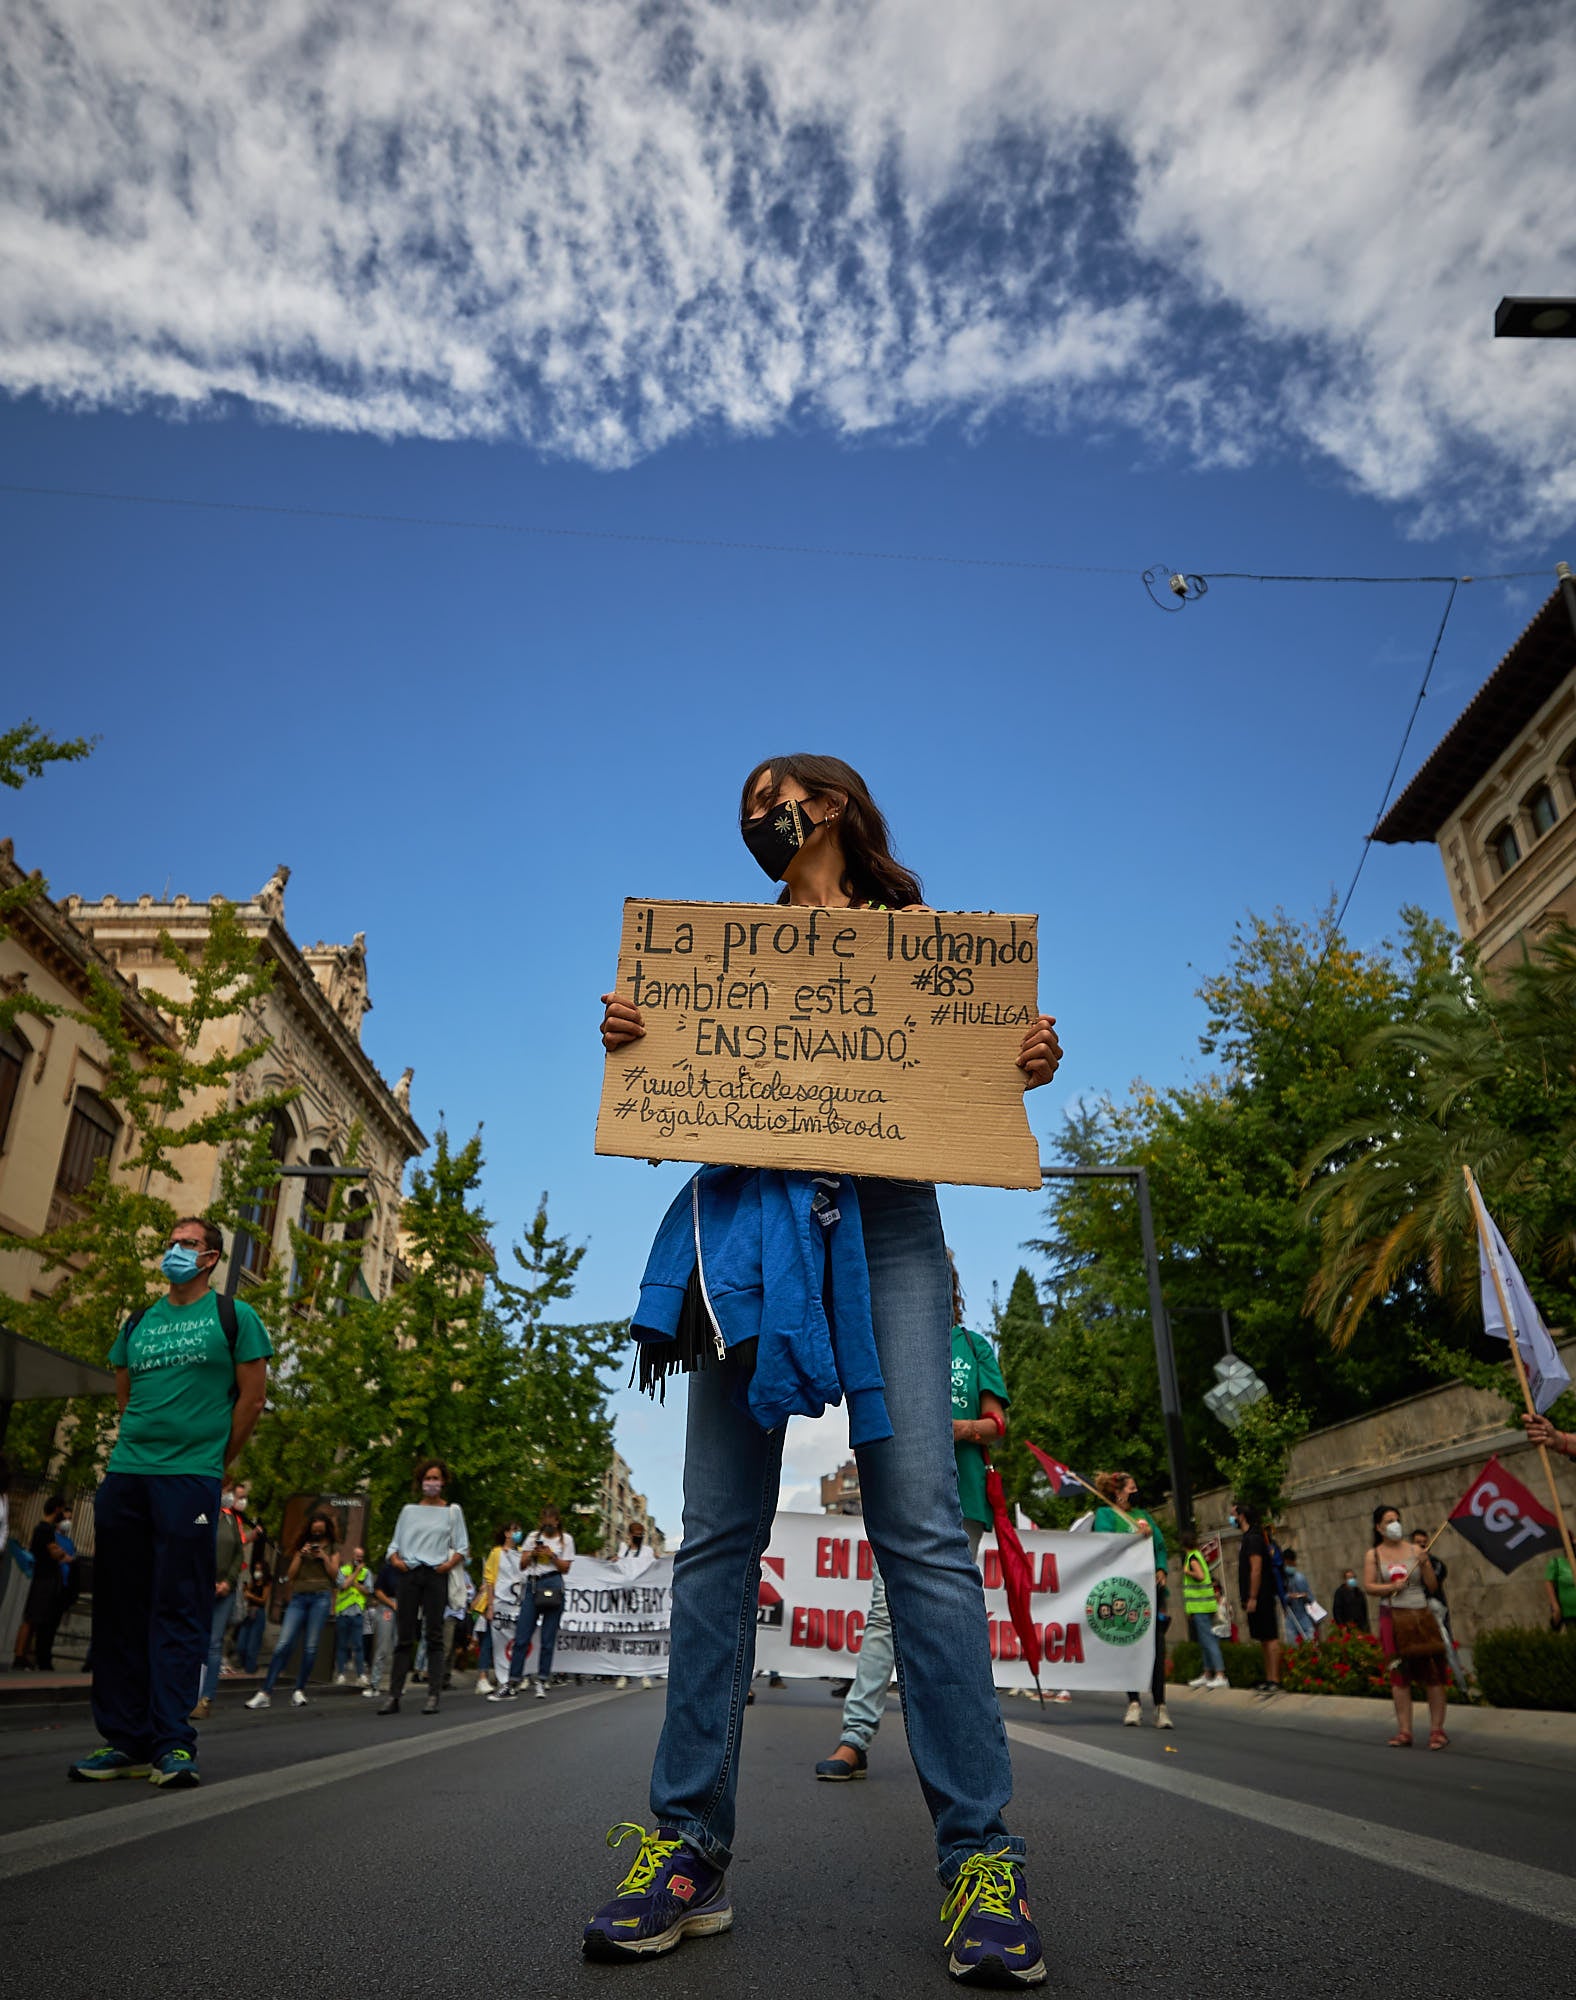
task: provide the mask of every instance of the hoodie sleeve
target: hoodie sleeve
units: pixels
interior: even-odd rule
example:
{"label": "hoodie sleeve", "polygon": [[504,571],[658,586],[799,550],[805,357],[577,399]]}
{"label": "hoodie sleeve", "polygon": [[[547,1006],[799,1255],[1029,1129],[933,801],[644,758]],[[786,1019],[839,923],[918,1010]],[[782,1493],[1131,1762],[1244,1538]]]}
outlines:
{"label": "hoodie sleeve", "polygon": [[665,1214],[656,1234],[641,1283],[639,1298],[630,1330],[637,1340],[670,1340],[676,1337],[687,1287],[696,1263],[691,1193],[692,1181],[686,1183]]}

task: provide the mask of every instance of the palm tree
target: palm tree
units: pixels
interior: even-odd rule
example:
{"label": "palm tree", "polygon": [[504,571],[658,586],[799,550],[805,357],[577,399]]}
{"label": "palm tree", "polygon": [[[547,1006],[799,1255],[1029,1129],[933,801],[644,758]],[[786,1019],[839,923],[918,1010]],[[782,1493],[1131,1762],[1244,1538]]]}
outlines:
{"label": "palm tree", "polygon": [[1383,1028],[1366,1043],[1362,1057],[1399,1056],[1414,1085],[1414,1094],[1379,1118],[1330,1134],[1305,1164],[1303,1213],[1319,1230],[1321,1261],[1309,1291],[1309,1310],[1341,1349],[1349,1344],[1367,1307],[1394,1291],[1425,1282],[1465,1319],[1479,1283],[1475,1229],[1461,1168],[1471,1165],[1534,1291],[1569,1298],[1569,1275],[1576,1260],[1576,930],[1564,922],[1537,943],[1518,966],[1488,979],[1469,954],[1413,1019]]}

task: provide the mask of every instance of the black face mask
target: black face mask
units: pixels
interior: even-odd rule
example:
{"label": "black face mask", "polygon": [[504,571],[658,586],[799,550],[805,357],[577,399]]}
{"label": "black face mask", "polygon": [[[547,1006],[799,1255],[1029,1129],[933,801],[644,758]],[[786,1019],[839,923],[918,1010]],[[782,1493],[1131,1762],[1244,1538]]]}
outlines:
{"label": "black face mask", "polygon": [[771,880],[782,881],[787,868],[821,823],[811,820],[799,801],[784,801],[769,808],[761,818],[741,822],[741,835],[748,850]]}

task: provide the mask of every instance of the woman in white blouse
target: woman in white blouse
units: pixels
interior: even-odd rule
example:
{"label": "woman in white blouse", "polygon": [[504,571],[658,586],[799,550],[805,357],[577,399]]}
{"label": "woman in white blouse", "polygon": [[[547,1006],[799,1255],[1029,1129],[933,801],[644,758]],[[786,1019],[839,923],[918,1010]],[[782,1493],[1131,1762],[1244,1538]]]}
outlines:
{"label": "woman in white blouse", "polygon": [[422,1714],[438,1712],[444,1653],[444,1618],[448,1600],[449,1572],[469,1555],[468,1535],[461,1507],[444,1499],[450,1473],[441,1459],[430,1459],[417,1466],[414,1485],[418,1498],[401,1509],[386,1556],[399,1575],[396,1613],[397,1627],[390,1696],[376,1712],[381,1715],[398,1713],[404,1684],[414,1657],[418,1616],[422,1623],[430,1660],[440,1663],[437,1672],[429,1675],[428,1694]]}
{"label": "woman in white blouse", "polygon": [[557,1505],[548,1501],[540,1512],[538,1529],[519,1552],[523,1571],[523,1587],[510,1656],[509,1679],[488,1699],[493,1702],[517,1699],[538,1617],[541,1623],[540,1655],[534,1690],[537,1699],[544,1698],[552,1671],[557,1632],[564,1605],[564,1577],[576,1552],[572,1536],[563,1528]]}

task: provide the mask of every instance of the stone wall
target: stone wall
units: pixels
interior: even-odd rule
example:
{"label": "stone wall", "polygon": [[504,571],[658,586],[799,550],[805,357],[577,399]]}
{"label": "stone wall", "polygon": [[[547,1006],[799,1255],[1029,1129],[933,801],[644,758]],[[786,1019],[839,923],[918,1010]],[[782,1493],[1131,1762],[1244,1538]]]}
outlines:
{"label": "stone wall", "polygon": [[[1372,1413],[1309,1435],[1292,1453],[1279,1535],[1282,1545],[1294,1548],[1316,1594],[1327,1607],[1347,1565],[1359,1570],[1372,1537],[1371,1510],[1382,1503],[1398,1507],[1407,1529],[1438,1529],[1490,1457],[1497,1454],[1505,1468],[1548,1505],[1542,1465],[1501,1397],[1458,1384],[1443,1384]],[[1483,1629],[1509,1624],[1544,1624],[1548,1613],[1541,1560],[1530,1561],[1509,1577],[1492,1568],[1461,1536],[1447,1529],[1436,1548],[1450,1565],[1446,1588],[1456,1638],[1467,1647]],[[1230,1490],[1218,1488],[1199,1496],[1196,1505],[1201,1532],[1223,1532],[1228,1590],[1235,1603],[1236,1537],[1223,1528]],[[1555,1477],[1567,1519],[1576,1524],[1576,1462],[1554,1458]],[[1566,1366],[1576,1375],[1576,1339],[1560,1342]]]}

